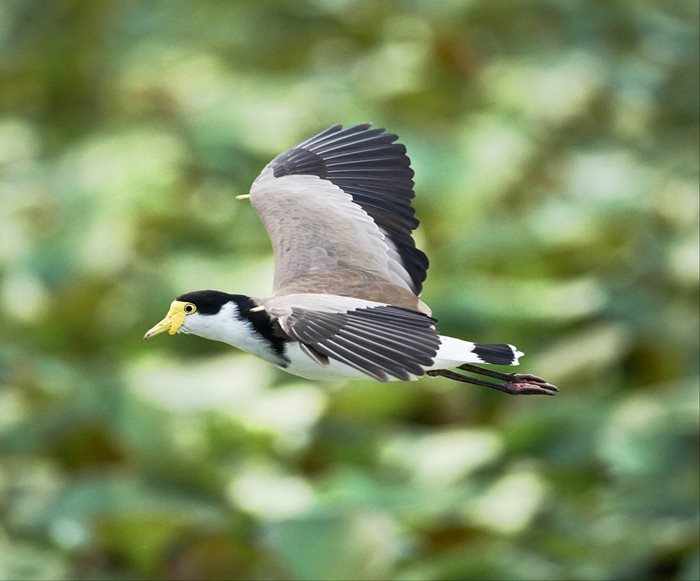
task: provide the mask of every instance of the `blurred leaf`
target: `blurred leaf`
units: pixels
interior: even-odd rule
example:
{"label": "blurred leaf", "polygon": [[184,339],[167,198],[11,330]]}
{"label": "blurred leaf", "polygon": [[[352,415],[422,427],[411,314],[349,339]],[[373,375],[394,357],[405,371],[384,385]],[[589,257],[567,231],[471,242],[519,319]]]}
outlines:
{"label": "blurred leaf", "polygon": [[34,581],[70,579],[69,564],[63,560],[59,554],[44,547],[28,543],[16,543],[10,544],[0,543],[0,579],[23,581]]}
{"label": "blurred leaf", "polygon": [[281,522],[269,527],[269,541],[274,549],[286,562],[294,579],[330,579],[365,580],[386,578],[397,556],[398,542],[396,527],[389,516],[379,512],[359,511],[355,512],[321,514],[300,519]]}

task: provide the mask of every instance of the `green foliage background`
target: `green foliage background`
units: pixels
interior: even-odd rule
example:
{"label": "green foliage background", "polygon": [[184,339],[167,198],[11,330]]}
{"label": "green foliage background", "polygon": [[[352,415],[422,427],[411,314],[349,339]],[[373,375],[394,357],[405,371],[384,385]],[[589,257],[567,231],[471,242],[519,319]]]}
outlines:
{"label": "green foliage background", "polygon": [[[698,5],[695,0],[586,2],[582,0],[397,0],[209,1],[4,1],[0,13],[0,579],[698,579]],[[249,204],[235,201],[272,156],[334,122],[385,125],[407,145],[416,173],[419,243],[433,259],[424,298],[433,307],[443,332],[474,340],[515,342],[526,354],[523,367],[561,386],[558,398],[514,398],[438,379],[384,386],[365,381],[332,387],[298,380],[223,345],[191,337],[140,339],[178,293],[205,287],[265,296],[272,279],[268,238]]]}

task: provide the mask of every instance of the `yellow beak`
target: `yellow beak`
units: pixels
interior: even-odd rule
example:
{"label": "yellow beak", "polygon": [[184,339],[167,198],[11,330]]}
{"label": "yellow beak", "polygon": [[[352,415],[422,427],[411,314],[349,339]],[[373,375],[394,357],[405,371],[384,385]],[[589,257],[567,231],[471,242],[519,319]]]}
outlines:
{"label": "yellow beak", "polygon": [[166,317],[146,332],[143,339],[148,339],[166,331],[171,335],[176,334],[182,325],[186,316],[184,309],[186,303],[178,301],[173,301],[167,314]]}

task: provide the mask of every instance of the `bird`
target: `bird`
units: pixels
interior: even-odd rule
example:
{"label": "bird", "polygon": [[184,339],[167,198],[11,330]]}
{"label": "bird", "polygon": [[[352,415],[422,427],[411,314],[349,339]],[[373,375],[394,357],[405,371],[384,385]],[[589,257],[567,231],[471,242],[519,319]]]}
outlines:
{"label": "bird", "polygon": [[189,291],[174,298],[165,317],[144,334],[145,340],[162,333],[190,334],[228,344],[260,358],[289,373],[310,380],[371,379],[384,382],[439,376],[516,395],[538,394],[554,395],[559,389],[539,376],[523,373],[503,373],[477,364],[516,366],[523,353],[511,344],[476,343],[440,334],[430,308],[420,297],[430,261],[416,245],[411,233],[419,226],[412,203],[414,196],[414,175],[405,145],[398,142],[398,135],[367,123],[346,127],[336,124],[284,152],[268,162],[247,193],[236,198],[250,201],[270,237],[274,258],[274,278],[271,296],[260,298],[214,290]]}

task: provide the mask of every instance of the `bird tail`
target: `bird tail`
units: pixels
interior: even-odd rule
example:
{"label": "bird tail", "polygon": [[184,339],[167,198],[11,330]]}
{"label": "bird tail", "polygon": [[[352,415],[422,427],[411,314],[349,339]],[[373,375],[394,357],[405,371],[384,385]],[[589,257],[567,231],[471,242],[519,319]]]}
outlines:
{"label": "bird tail", "polygon": [[519,365],[519,357],[524,354],[511,344],[496,344],[474,343],[446,336],[441,336],[441,345],[430,369],[451,369],[465,363],[483,363],[501,365]]}

